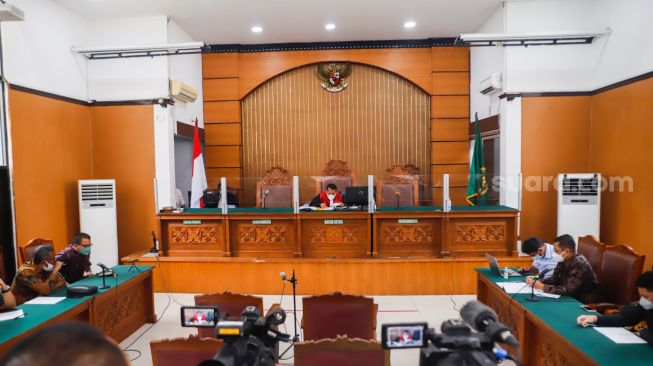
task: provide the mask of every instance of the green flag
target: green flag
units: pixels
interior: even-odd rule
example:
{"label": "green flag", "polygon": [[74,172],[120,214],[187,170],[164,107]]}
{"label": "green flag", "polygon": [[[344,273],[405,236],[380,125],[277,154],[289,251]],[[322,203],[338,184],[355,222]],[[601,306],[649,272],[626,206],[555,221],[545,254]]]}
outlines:
{"label": "green flag", "polygon": [[486,168],[484,158],[483,145],[481,135],[480,125],[477,114],[475,115],[476,124],[476,128],[470,173],[469,177],[467,195],[466,199],[469,205],[473,206],[480,205],[487,205],[487,200],[488,186],[486,178]]}

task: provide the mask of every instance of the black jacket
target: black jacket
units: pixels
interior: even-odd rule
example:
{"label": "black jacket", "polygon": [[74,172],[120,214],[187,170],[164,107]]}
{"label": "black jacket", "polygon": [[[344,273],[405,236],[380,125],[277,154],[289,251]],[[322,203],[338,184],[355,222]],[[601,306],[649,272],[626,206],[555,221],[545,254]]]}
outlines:
{"label": "black jacket", "polygon": [[642,321],[646,321],[648,328],[640,331],[640,337],[646,341],[651,345],[653,345],[653,309],[649,310],[642,308],[639,304],[635,303],[624,307],[622,313],[604,316],[599,314],[597,324],[599,326],[611,326],[618,327],[633,326]]}

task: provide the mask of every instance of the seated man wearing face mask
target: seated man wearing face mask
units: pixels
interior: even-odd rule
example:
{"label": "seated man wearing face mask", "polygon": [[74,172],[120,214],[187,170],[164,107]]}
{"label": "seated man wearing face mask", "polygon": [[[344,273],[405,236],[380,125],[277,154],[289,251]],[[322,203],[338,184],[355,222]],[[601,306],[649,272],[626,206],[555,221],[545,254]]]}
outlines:
{"label": "seated man wearing face mask", "polygon": [[55,261],[55,256],[52,247],[46,246],[38,246],[34,253],[34,257],[32,262],[27,262],[20,266],[11,287],[16,300],[16,304],[19,305],[41,295],[47,295],[67,285],[66,281],[59,272],[63,264]]}
{"label": "seated man wearing face mask", "polygon": [[82,232],[76,235],[72,240],[70,245],[59,252],[55,257],[56,261],[62,263],[62,267],[60,272],[68,283],[72,283],[78,281],[83,278],[92,275],[91,268],[90,256],[92,244],[90,235]]}
{"label": "seated man wearing face mask", "polygon": [[521,246],[521,251],[533,258],[533,264],[529,267],[522,267],[517,272],[537,275],[544,272],[544,278],[548,278],[552,276],[554,272],[554,270],[561,258],[554,251],[553,245],[544,242],[537,237],[531,237],[524,241]]}
{"label": "seated man wearing face mask", "polygon": [[577,318],[577,322],[581,327],[586,327],[592,324],[603,327],[619,327],[632,326],[636,325],[642,321],[646,321],[647,329],[640,330],[639,336],[653,346],[653,271],[643,272],[637,279],[636,284],[640,297],[639,302],[624,307],[622,313],[610,315],[582,315]]}
{"label": "seated man wearing face mask", "polygon": [[334,207],[340,207],[344,206],[343,197],[341,193],[337,191],[337,187],[334,183],[329,183],[326,188],[326,192],[321,192],[319,196],[320,206],[321,208]]}
{"label": "seated man wearing face mask", "polygon": [[585,257],[581,254],[577,254],[575,250],[576,246],[574,239],[570,235],[566,234],[555,238],[553,245],[554,252],[562,257],[562,261],[557,265],[552,276],[542,280],[535,280],[528,276],[526,280],[527,284],[547,293],[571,296],[583,303],[593,303],[600,302],[600,288],[596,277],[591,266]]}

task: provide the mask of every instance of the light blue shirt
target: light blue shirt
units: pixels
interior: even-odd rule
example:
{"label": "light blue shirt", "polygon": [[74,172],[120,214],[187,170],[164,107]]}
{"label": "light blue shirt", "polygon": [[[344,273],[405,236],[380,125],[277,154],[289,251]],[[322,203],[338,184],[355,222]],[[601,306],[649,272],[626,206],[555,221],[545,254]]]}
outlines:
{"label": "light blue shirt", "polygon": [[554,270],[558,263],[558,261],[554,255],[553,245],[545,243],[545,251],[544,255],[540,258],[534,257],[533,266],[537,268],[540,274],[547,269],[547,273],[545,273],[544,278],[548,278],[553,275]]}

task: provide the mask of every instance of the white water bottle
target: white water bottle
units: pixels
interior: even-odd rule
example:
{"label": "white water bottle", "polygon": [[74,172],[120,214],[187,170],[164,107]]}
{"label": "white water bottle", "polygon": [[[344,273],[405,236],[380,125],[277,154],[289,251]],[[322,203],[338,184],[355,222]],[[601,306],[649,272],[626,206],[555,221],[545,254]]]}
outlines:
{"label": "white water bottle", "polygon": [[504,267],[503,276],[504,279],[508,279],[509,275],[508,277],[508,267]]}

